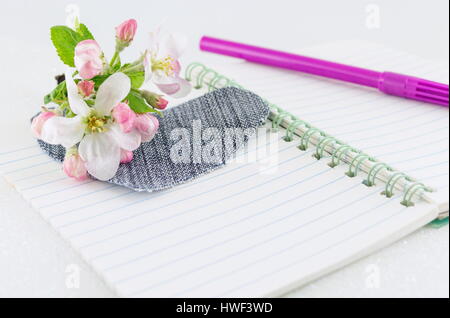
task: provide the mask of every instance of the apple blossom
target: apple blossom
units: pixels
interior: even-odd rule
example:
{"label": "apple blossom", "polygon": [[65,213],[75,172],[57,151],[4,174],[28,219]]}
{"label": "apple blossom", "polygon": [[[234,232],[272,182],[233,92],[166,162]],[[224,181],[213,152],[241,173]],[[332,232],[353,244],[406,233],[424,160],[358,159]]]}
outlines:
{"label": "apple blossom", "polygon": [[103,54],[99,46],[95,40],[85,40],[80,42],[79,42],[75,48],[74,62],[77,69],[81,78],[86,79],[90,79],[102,73],[103,69]]}
{"label": "apple blossom", "polygon": [[65,156],[63,164],[63,170],[67,176],[73,178],[78,181],[83,181],[87,179],[88,179],[88,175],[85,163],[78,153],[70,153],[68,150],[68,154]]}
{"label": "apple blossom", "polygon": [[160,95],[147,90],[143,90],[142,89],[141,94],[148,103],[150,105],[155,108],[160,109],[162,110],[166,108],[169,102]]}
{"label": "apple blossom", "polygon": [[133,19],[130,19],[125,21],[118,26],[116,28],[116,38],[119,43],[123,45],[129,45],[129,43],[133,40],[137,30],[137,21]]}
{"label": "apple blossom", "polygon": [[71,148],[79,143],[78,150],[80,156],[84,161],[88,172],[97,179],[105,181],[111,179],[117,171],[121,158],[122,149],[132,151],[138,148],[141,142],[141,134],[134,129],[128,133],[124,133],[117,122],[112,120],[112,110],[117,105],[128,95],[131,85],[129,77],[120,72],[112,74],[100,85],[96,95],[95,104],[90,108],[79,94],[77,87],[70,73],[66,72],[66,84],[70,108],[76,117],[51,117],[43,126],[41,135],[42,140],[50,144],[60,144],[67,148]]}
{"label": "apple blossom", "polygon": [[191,90],[191,84],[180,76],[181,65],[180,64],[179,59],[186,46],[186,38],[182,36],[173,34],[161,34],[159,29],[155,32],[151,33],[150,38],[150,47],[147,51],[144,58],[145,80],[147,81],[151,80],[161,91],[176,98],[185,97]]}
{"label": "apple blossom", "polygon": [[133,153],[132,151],[124,150],[122,148],[121,155],[120,163],[122,163],[122,164],[131,162],[133,158]]}
{"label": "apple blossom", "polygon": [[93,94],[94,90],[95,83],[93,81],[81,80],[77,85],[77,87],[79,91],[82,96],[87,97],[91,96]]}
{"label": "apple blossom", "polygon": [[114,107],[112,111],[112,115],[115,121],[120,127],[123,132],[126,133],[130,132],[133,128],[134,126],[134,122],[136,118],[136,115],[126,103],[119,103],[118,105]]}
{"label": "apple blossom", "polygon": [[37,116],[32,120],[31,127],[33,133],[36,138],[41,138],[41,136],[42,128],[46,121],[57,114],[53,113],[55,112],[47,111],[43,111]]}
{"label": "apple blossom", "polygon": [[136,130],[140,133],[142,141],[143,142],[147,142],[152,140],[156,133],[159,127],[159,123],[158,119],[154,116],[148,113],[144,114],[138,114],[135,121],[135,126]]}

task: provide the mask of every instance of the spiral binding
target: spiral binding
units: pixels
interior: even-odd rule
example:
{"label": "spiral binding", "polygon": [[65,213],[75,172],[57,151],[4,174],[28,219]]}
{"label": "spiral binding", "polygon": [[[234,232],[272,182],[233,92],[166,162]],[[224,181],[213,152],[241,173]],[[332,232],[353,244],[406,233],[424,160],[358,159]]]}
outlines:
{"label": "spiral binding", "polygon": [[[349,168],[345,175],[352,177],[356,177],[364,164],[369,162],[374,165],[368,170],[366,178],[361,182],[366,186],[371,187],[375,185],[377,178],[383,171],[389,174],[389,178],[385,183],[385,189],[381,194],[389,198],[394,196],[394,190],[400,181],[404,181],[403,197],[401,204],[407,207],[414,206],[413,198],[420,193],[429,192],[433,192],[433,190],[422,183],[418,182],[404,173],[397,171],[387,164],[382,162],[334,137],[329,135],[276,105],[264,99],[269,106],[271,111],[269,118],[272,122],[271,129],[277,132],[283,121],[288,119],[292,121],[286,128],[286,133],[283,139],[287,142],[292,142],[296,130],[303,127],[305,131],[300,137],[300,144],[298,148],[303,151],[307,150],[311,142],[311,138],[317,135],[319,139],[313,156],[318,160],[325,157],[326,148],[332,146],[333,152],[328,152],[331,156],[331,161],[328,165],[333,168],[339,165],[347,157],[348,159],[348,153],[352,153],[356,156],[348,163]],[[187,66],[185,73],[185,77],[187,81],[195,82],[194,88],[201,89],[207,86],[209,92],[220,88],[229,86],[243,88],[243,87],[233,80],[224,76],[200,63],[194,62]]]}

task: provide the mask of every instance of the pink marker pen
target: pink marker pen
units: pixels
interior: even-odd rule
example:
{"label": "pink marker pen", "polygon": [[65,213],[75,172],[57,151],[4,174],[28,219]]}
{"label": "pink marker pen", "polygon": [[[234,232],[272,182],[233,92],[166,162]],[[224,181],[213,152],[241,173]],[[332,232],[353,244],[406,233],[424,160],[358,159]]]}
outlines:
{"label": "pink marker pen", "polygon": [[449,107],[449,86],[447,85],[411,76],[399,74],[391,72],[380,72],[342,64],[284,52],[204,36],[200,42],[200,49],[206,51],[244,59],[251,62],[288,69],[353,83],[375,88],[387,94],[388,94]]}

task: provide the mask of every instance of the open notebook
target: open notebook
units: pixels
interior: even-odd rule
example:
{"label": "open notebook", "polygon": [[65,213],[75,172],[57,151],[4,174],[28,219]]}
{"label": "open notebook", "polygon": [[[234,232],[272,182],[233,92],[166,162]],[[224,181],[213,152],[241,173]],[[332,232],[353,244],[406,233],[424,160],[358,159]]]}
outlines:
{"label": "open notebook", "polygon": [[[353,261],[402,237],[437,218],[448,210],[448,109],[383,95],[371,90],[291,72],[240,62],[216,66],[209,66],[311,124],[419,180],[436,191],[429,195],[431,203],[419,199],[414,206],[407,207],[401,204],[404,189],[395,188],[393,197],[389,198],[380,194],[384,189],[383,180],[377,180],[375,186],[369,187],[362,183],[365,177],[362,173],[353,178],[346,176],[349,166],[343,162],[332,169],[328,165],[330,158],[315,159],[316,147],[309,147],[305,152],[297,149],[301,139],[295,136],[290,143],[283,140],[283,131],[261,144],[260,140],[252,139],[249,146],[240,152],[237,159],[259,153],[258,161],[240,160],[189,183],[170,190],[154,193],[139,193],[106,183],[91,181],[80,183],[68,179],[61,171],[61,167],[45,155],[33,141],[0,151],[0,171],[62,236],[83,256],[119,295],[138,297],[204,297],[277,296]],[[342,43],[319,47],[302,53],[366,67],[403,72],[448,83],[448,67],[424,61],[405,54],[370,44],[359,46]],[[261,156],[260,148],[276,150]]]}

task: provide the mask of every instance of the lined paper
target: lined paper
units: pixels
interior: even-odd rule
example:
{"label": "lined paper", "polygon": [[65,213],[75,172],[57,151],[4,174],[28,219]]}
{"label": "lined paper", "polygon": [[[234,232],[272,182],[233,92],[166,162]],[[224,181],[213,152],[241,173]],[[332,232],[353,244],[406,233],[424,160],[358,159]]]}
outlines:
{"label": "lined paper", "polygon": [[[253,155],[265,147],[277,150],[254,162],[238,161],[189,183],[170,190],[153,193],[139,193],[107,183],[90,180],[80,183],[65,177],[59,164],[52,161],[31,141],[27,144],[0,151],[0,171],[36,209],[83,257],[120,296],[134,297],[251,297],[279,295],[358,258],[413,231],[437,217],[437,211],[434,206],[423,203],[407,208],[400,204],[401,193],[388,200],[381,195],[382,185],[368,188],[361,183],[362,179],[345,177],[346,166],[330,169],[325,158],[319,161],[312,157],[313,150],[299,151],[298,140],[284,142],[280,134],[262,143],[252,138],[249,146],[238,153],[238,159]],[[431,128],[448,130],[448,114],[433,107],[405,104],[395,99],[376,99],[378,95],[350,87],[342,87],[331,81],[320,82],[315,78],[280,72],[245,63],[239,66],[227,65],[228,73],[238,81],[316,125],[349,141],[384,160],[393,161],[399,169],[403,168],[441,190],[448,186],[448,153],[448,146],[442,147],[444,134],[434,134]],[[366,56],[380,62],[382,55],[370,48]],[[414,123],[423,123],[423,128],[407,129]],[[438,75],[431,64],[422,68]],[[398,135],[387,138],[375,137],[394,132]],[[356,62],[365,52],[359,47]],[[402,119],[406,112],[411,118],[406,121]],[[275,168],[266,162],[278,162]],[[435,120],[434,124],[427,126],[426,122]],[[395,149],[404,155],[394,154]],[[429,139],[430,145],[422,141]]]}
{"label": "lined paper", "polygon": [[[441,107],[382,94],[375,90],[337,81],[330,80],[299,73],[247,63],[239,63],[218,69],[230,77],[274,103],[324,131],[365,152],[420,180],[433,177],[429,182],[433,188],[448,188],[449,156],[449,123],[448,108]],[[449,83],[448,65],[441,63],[433,63],[408,54],[374,44],[348,41],[323,46],[319,49],[301,50],[303,54],[382,71],[386,70],[414,75],[440,82]],[[448,201],[448,191],[440,191],[445,194],[442,199]]]}

